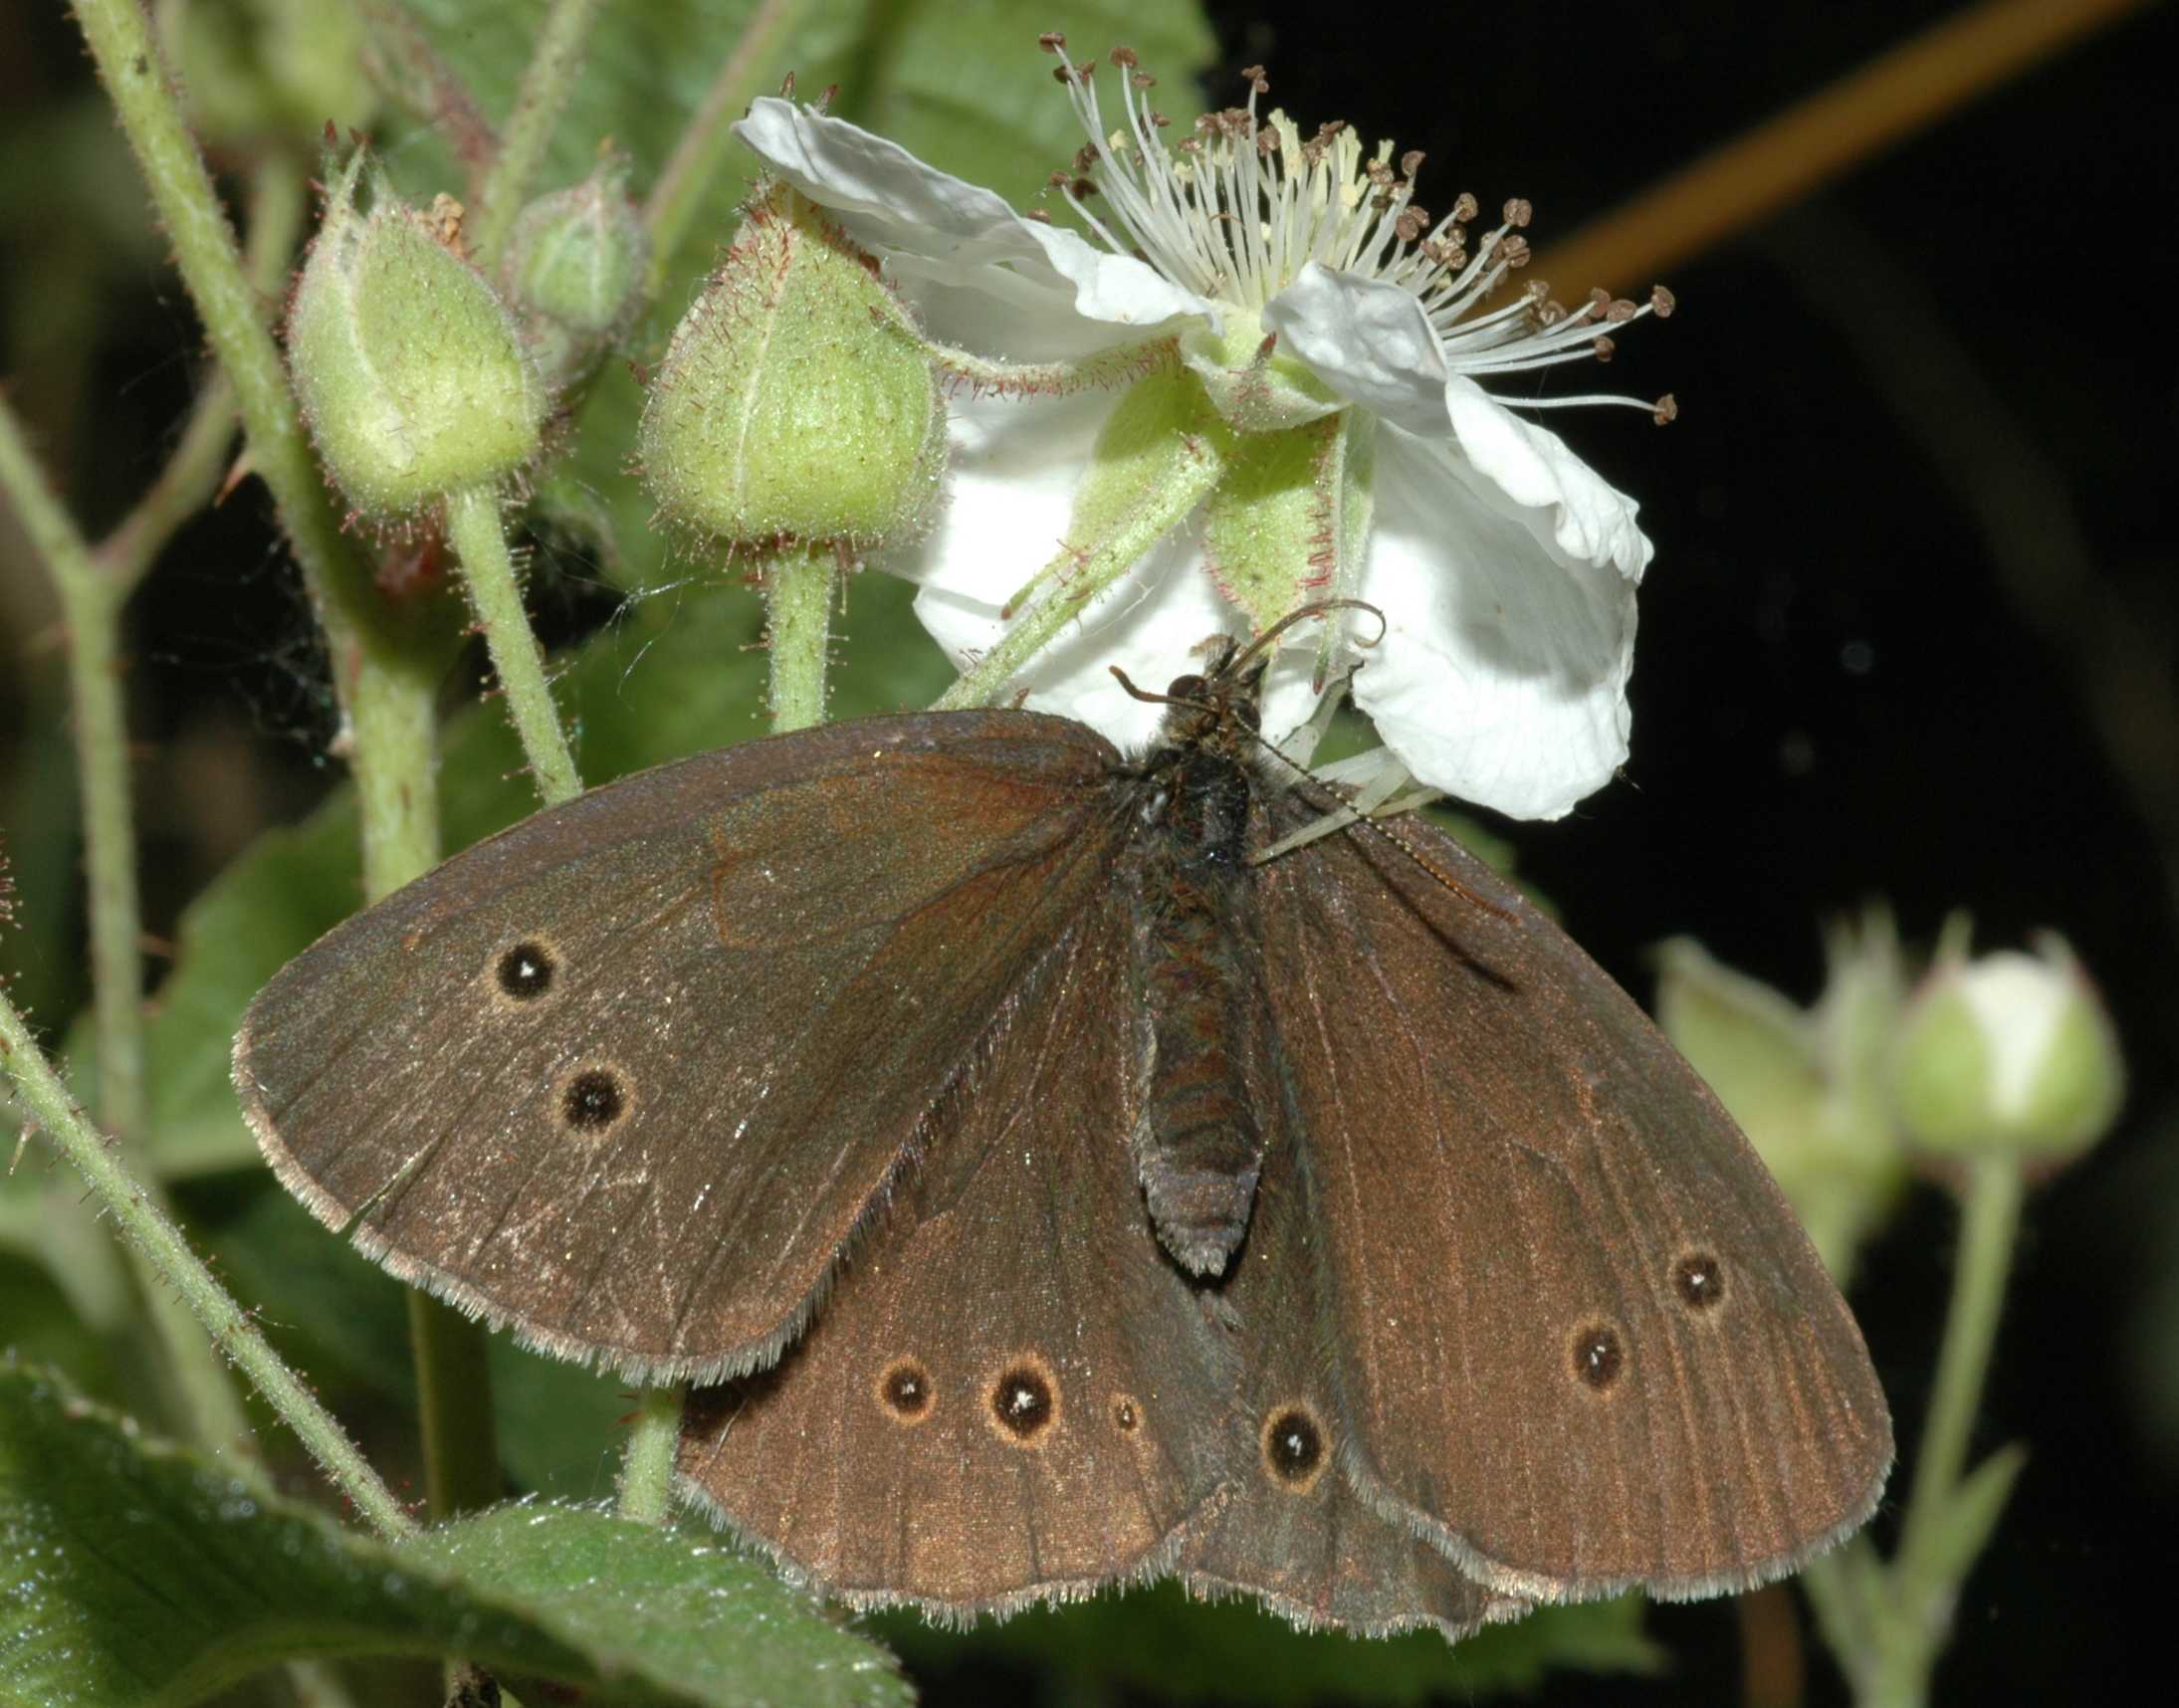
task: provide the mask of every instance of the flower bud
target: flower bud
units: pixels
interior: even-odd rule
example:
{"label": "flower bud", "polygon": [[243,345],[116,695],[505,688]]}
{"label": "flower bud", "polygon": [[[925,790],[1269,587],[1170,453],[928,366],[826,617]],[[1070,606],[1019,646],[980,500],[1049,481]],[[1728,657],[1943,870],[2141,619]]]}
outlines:
{"label": "flower bud", "polygon": [[647,399],[638,442],[644,477],[667,519],[692,534],[732,544],[792,540],[870,547],[914,536],[935,502],[945,449],[945,412],[938,381],[872,264],[795,192],[777,185],[760,190],[724,262],[676,329]]}
{"label": "flower bud", "polygon": [[360,154],[331,190],[324,220],[294,293],[288,329],[290,359],[307,420],[332,479],[361,514],[377,519],[405,518],[449,492],[499,480],[517,470],[537,452],[546,398],[510,314],[487,282],[450,244],[448,233],[381,189],[367,215],[354,208]]}
{"label": "flower bud", "polygon": [[2123,1097],[2123,1069],[2114,1030],[2097,995],[2062,939],[2048,933],[2038,940],[2036,955],[2002,951],[1970,961],[1962,942],[1946,949],[1908,1006],[1895,1057],[1893,1095],[1900,1122],[1915,1148],[1937,1160],[2008,1154],[2031,1167],[2056,1168],[2083,1153],[2109,1130]]}
{"label": "flower bud", "polygon": [[1896,942],[1888,917],[1875,912],[1857,929],[1833,934],[1826,989],[1814,1008],[1804,1011],[1779,991],[1721,965],[1690,940],[1676,940],[1659,950],[1658,1023],[1735,1117],[1772,1173],[1834,1276],[1846,1282],[1860,1245],[1879,1228],[1899,1197],[1909,1173],[1884,1102],[1884,1063],[1904,990]]}
{"label": "flower bud", "polygon": [[523,317],[538,365],[549,383],[561,386],[582,374],[626,328],[642,305],[648,243],[639,215],[626,191],[626,163],[617,158],[605,160],[582,183],[539,197],[521,211],[510,234],[505,272],[514,304]]}

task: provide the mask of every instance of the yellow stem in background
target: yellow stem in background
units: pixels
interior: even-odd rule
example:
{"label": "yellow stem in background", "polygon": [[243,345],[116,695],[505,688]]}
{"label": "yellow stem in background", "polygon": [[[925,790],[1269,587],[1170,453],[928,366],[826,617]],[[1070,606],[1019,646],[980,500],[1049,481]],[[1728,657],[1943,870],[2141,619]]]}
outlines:
{"label": "yellow stem in background", "polygon": [[1669,268],[1754,224],[1890,144],[1934,122],[2080,37],[2144,8],[2147,0],[1987,0],[1923,32],[1734,139],[1539,254],[1525,274],[1554,283],[1562,300],[1573,301],[1594,285],[1620,292],[1636,292]]}

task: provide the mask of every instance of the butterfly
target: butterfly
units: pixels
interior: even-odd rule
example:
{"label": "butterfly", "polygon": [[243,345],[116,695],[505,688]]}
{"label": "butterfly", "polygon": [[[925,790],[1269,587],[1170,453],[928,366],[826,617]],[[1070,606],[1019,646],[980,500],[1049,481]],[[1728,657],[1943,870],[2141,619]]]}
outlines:
{"label": "butterfly", "polygon": [[1767,1173],[1713,1096],[1626,994],[1515,890],[1432,825],[1328,822],[1329,789],[1282,774],[1255,733],[1261,650],[1227,643],[1210,669],[1173,682],[1159,739],[1132,760],[1079,722],[1018,710],[909,714],[802,731],[667,764],[590,792],[474,847],[325,937],[258,995],[235,1046],[235,1084],[267,1159],[292,1192],[389,1269],[546,1351],[652,1383],[692,1381],[677,1486],[799,1576],[855,1604],[902,1602],[961,1617],[1172,1573],[1202,1594],[1245,1593],[1301,1624],[1463,1633],[1550,1600],[1721,1594],[1792,1571],[1869,1516],[1892,1458],[1887,1410],[1853,1320]]}

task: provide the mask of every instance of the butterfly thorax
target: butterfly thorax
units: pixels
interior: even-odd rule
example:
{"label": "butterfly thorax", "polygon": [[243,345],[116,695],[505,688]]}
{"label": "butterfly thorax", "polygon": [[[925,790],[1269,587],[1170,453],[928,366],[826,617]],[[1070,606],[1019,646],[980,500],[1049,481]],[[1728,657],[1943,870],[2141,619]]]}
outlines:
{"label": "butterfly thorax", "polygon": [[1195,1273],[1222,1273],[1246,1229],[1262,1155],[1264,1125],[1259,1113],[1268,1077],[1261,1071],[1265,1005],[1254,879],[1245,856],[1254,789],[1248,768],[1217,740],[1179,735],[1148,756],[1142,817],[1131,850],[1136,973],[1147,1007],[1153,1055],[1146,1110],[1137,1136],[1138,1162],[1150,1212],[1161,1242],[1177,1261]]}

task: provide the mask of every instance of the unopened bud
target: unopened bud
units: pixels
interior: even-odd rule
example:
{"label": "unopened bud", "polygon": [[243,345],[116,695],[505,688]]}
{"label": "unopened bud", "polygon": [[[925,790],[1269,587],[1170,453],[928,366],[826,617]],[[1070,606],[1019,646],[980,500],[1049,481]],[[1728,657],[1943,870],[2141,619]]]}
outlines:
{"label": "unopened bud", "polygon": [[498,480],[521,468],[538,450],[545,397],[511,315],[486,280],[448,242],[449,226],[428,220],[383,191],[366,215],[353,206],[361,154],[333,186],[318,237],[295,289],[288,326],[289,358],[312,435],[336,485],[362,514],[382,521],[410,516],[451,492]]}
{"label": "unopened bud", "polygon": [[638,443],[644,477],[667,519],[693,534],[731,544],[794,540],[871,547],[914,536],[935,502],[945,449],[945,412],[936,376],[871,263],[793,190],[776,185],[761,190],[723,263],[677,327],[647,400]]}
{"label": "unopened bud", "polygon": [[559,386],[579,376],[622,334],[641,306],[648,244],[639,213],[627,195],[625,162],[609,158],[580,183],[537,198],[520,213],[510,235],[505,272],[514,304],[524,318],[538,365],[548,382]]}
{"label": "unopened bud", "polygon": [[1917,1150],[1941,1160],[1996,1154],[2012,1155],[2031,1167],[2053,1168],[2071,1160],[2096,1143],[2111,1126],[2123,1097],[2123,1069],[2114,1030],[2095,991],[2061,938],[2046,934],[2033,955],[2005,951],[1969,961],[1961,947],[1946,951],[1909,1005],[1897,1048],[1893,1091],[1900,1121]]}

